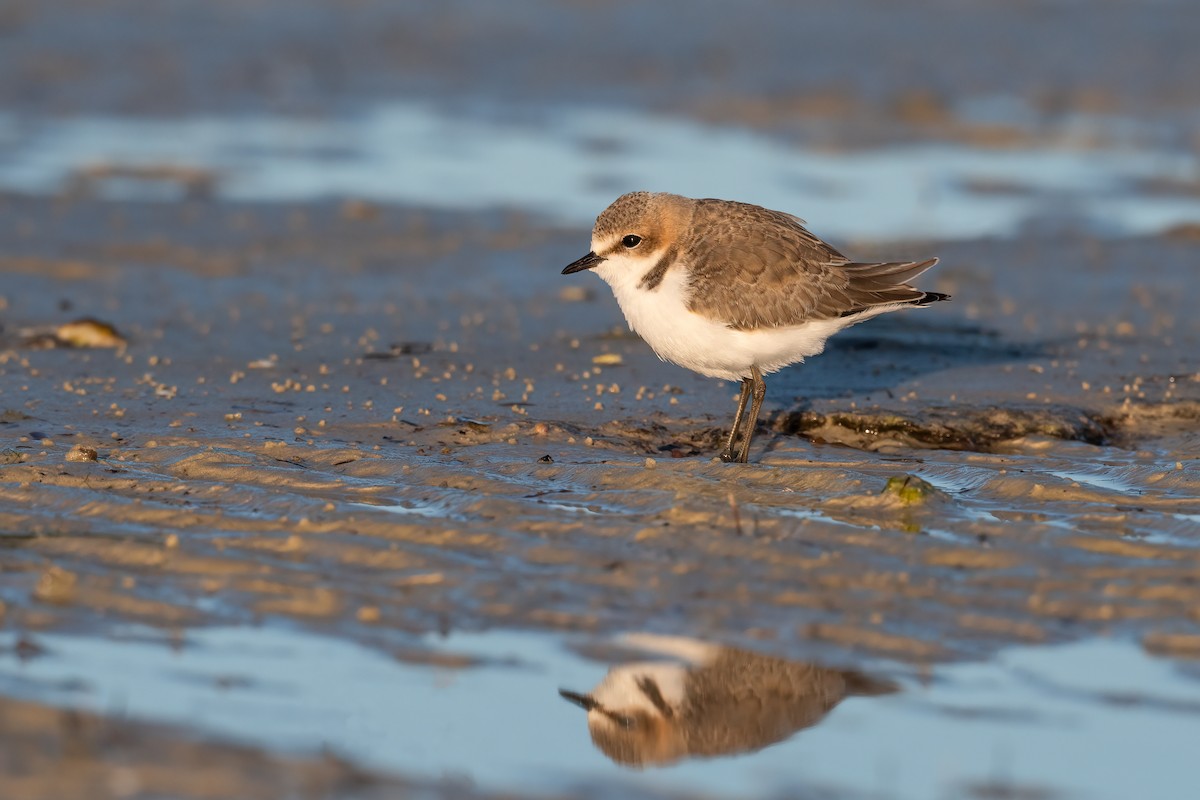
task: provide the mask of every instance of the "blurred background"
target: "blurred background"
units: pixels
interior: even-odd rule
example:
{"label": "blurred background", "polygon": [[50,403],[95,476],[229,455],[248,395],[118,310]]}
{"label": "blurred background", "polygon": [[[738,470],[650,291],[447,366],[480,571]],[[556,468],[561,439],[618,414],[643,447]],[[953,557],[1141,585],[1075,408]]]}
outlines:
{"label": "blurred background", "polygon": [[210,191],[217,198],[293,201],[336,195],[446,209],[514,209],[570,226],[586,226],[617,193],[642,188],[745,200],[796,212],[827,237],[878,239],[1014,237],[1030,227],[1072,226],[1112,236],[1159,232],[1200,218],[1199,166],[1197,11],[1187,2],[868,2],[546,2],[267,2],[9,2],[0,15],[0,188],[52,194],[80,184],[117,197]]}

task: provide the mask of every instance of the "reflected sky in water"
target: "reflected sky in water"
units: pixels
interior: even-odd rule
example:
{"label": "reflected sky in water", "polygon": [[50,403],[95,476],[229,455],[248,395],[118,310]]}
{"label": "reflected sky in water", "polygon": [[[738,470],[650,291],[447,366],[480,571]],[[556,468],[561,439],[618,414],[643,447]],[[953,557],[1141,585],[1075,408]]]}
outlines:
{"label": "reflected sky in water", "polygon": [[[131,631],[122,641],[51,634],[36,637],[49,654],[23,663],[12,654],[13,634],[0,634],[0,692],[178,724],[266,746],[312,752],[326,745],[364,765],[425,779],[468,778],[481,788],[545,793],[585,784],[651,790],[702,791],[742,797],[764,795],[784,787],[822,787],[899,798],[955,797],[966,787],[998,782],[1078,794],[1089,798],[1184,797],[1193,779],[1194,744],[1200,734],[1200,683],[1130,644],[1103,639],[1056,647],[1008,649],[991,663],[938,666],[924,685],[897,668],[886,670],[898,680],[900,692],[846,697],[782,742],[748,755],[679,760],[666,767],[632,771],[615,765],[593,745],[583,712],[558,696],[559,687],[594,687],[624,665],[587,661],[547,635],[524,633],[455,634],[425,643],[440,652],[477,657],[481,665],[457,669],[414,664],[344,641],[281,627],[196,630],[179,650],[149,631]],[[723,677],[752,677],[755,670],[732,670]]]}
{"label": "reflected sky in water", "polygon": [[[517,208],[566,224],[588,225],[616,195],[635,188],[746,200],[800,214],[823,236],[880,239],[1012,235],[1024,224],[1047,217],[1080,222],[1106,234],[1151,233],[1200,218],[1200,192],[1144,193],[1138,188],[1148,182],[1197,180],[1200,170],[1195,154],[1126,147],[1088,148],[1049,145],[993,148],[944,143],[829,152],[807,148],[743,128],[712,126],[681,118],[582,107],[561,109],[536,120],[502,120],[491,116],[447,113],[420,102],[397,102],[354,117],[304,120],[279,116],[193,117],[157,121],[122,117],[29,120],[0,116],[0,189],[53,193],[68,185],[73,172],[100,164],[127,166],[174,165],[216,170],[220,197],[249,200],[307,200],[327,196],[346,196],[448,209]],[[161,188],[142,182],[109,182],[98,190],[118,197],[161,196]]]}

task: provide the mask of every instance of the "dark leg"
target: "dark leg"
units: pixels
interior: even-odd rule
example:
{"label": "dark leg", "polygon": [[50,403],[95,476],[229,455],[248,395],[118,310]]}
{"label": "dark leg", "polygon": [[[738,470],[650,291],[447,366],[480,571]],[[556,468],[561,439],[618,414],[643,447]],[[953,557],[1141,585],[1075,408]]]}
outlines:
{"label": "dark leg", "polygon": [[752,380],[747,378],[742,381],[741,391],[733,423],[725,447],[720,456],[721,460],[725,462],[735,461],[734,446],[746,406],[751,394]]}
{"label": "dark leg", "polygon": [[756,427],[758,417],[765,394],[765,383],[759,370],[756,366],[752,366],[752,380],[753,398],[750,412],[746,427],[746,430],[738,460],[741,464],[747,462],[752,437]]}

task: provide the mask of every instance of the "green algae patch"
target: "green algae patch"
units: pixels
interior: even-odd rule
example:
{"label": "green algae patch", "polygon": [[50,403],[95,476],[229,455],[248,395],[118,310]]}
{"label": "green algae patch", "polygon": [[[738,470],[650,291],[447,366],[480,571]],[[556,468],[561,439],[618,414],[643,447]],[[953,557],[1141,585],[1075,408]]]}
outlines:
{"label": "green algae patch", "polygon": [[927,504],[931,500],[944,496],[944,493],[926,481],[918,477],[909,475],[891,477],[887,482],[882,492],[883,495],[896,497],[904,506],[918,506]]}

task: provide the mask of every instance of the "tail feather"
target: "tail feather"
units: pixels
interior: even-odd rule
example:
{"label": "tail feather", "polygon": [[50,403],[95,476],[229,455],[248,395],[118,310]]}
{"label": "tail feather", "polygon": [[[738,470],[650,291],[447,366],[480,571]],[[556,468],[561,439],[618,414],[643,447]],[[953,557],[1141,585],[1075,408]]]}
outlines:
{"label": "tail feather", "polygon": [[869,312],[873,307],[903,305],[923,306],[936,302],[950,299],[949,295],[917,289],[908,283],[937,264],[938,259],[934,258],[925,261],[911,262],[848,263],[842,266],[848,280],[845,290],[846,296],[854,303],[854,307],[842,313],[843,318]]}
{"label": "tail feather", "polygon": [[914,279],[930,269],[938,263],[937,257],[919,262],[896,262],[852,263],[843,265],[842,269],[847,272],[852,282],[863,280],[869,280],[882,281],[893,285],[907,282]]}
{"label": "tail feather", "polygon": [[920,299],[913,303],[913,305],[920,306],[925,306],[935,302],[952,300],[952,296],[948,294],[936,292],[923,292],[924,296]]}

